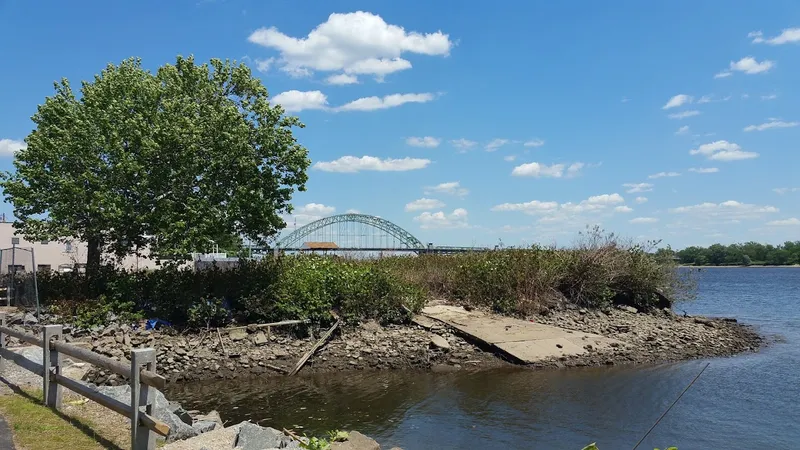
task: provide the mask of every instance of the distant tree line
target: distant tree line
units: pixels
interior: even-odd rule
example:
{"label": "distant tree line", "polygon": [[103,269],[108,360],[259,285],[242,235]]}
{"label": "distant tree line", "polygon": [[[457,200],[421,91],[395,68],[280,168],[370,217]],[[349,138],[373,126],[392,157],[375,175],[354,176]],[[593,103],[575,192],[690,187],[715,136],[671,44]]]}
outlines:
{"label": "distant tree line", "polygon": [[726,265],[785,265],[800,264],[800,241],[788,241],[783,244],[775,246],[770,244],[765,244],[754,242],[741,243],[728,245],[714,244],[709,247],[702,247],[692,246],[676,252],[669,249],[661,249],[662,254],[671,252],[673,256],[677,257],[681,264],[704,266],[703,265],[721,266]]}

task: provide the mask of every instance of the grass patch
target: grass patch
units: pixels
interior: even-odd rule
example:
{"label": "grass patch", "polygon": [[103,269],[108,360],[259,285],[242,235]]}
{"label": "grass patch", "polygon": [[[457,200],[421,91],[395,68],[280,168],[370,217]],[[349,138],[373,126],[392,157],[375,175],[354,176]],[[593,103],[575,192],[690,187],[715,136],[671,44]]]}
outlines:
{"label": "grass patch", "polygon": [[78,450],[111,449],[121,449],[129,445],[129,430],[127,426],[120,429],[117,423],[102,424],[103,416],[117,415],[107,410],[99,413],[93,409],[103,408],[90,402],[80,406],[68,405],[72,398],[68,400],[65,395],[62,411],[55,411],[42,405],[42,390],[17,390],[16,394],[0,395],[0,411],[11,428],[16,444],[26,450],[51,450],[74,449]]}

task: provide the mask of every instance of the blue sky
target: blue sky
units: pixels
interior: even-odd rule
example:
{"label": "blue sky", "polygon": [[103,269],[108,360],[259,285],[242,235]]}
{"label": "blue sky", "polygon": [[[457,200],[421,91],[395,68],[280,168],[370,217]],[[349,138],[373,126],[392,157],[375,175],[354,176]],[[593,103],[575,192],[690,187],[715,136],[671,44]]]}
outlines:
{"label": "blue sky", "polygon": [[800,238],[800,91],[800,3],[793,1],[550,2],[396,1],[328,1],[322,2],[221,0],[113,2],[35,2],[0,0],[0,57],[7,65],[0,75],[0,170],[10,170],[13,154],[33,127],[29,118],[52,89],[52,81],[65,77],[74,82],[89,79],[107,64],[138,55],[151,70],[189,53],[202,61],[215,57],[245,61],[263,81],[273,98],[308,126],[296,133],[313,160],[307,191],[295,196],[297,226],[321,216],[355,210],[392,220],[424,241],[444,245],[550,243],[567,244],[588,224],[601,224],[603,228],[636,239],[660,239],[674,247],[753,240],[777,243]]}

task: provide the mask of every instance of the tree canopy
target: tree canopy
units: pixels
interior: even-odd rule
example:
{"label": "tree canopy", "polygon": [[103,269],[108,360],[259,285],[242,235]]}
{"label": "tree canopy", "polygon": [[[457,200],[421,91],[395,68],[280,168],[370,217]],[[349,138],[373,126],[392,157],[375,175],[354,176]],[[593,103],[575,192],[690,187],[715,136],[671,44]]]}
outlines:
{"label": "tree canopy", "polygon": [[762,244],[755,242],[728,245],[714,244],[707,248],[694,246],[688,247],[676,253],[682,264],[703,265],[783,265],[800,264],[800,241],[788,241],[781,245]]}
{"label": "tree canopy", "polygon": [[83,82],[78,97],[66,79],[55,83],[55,94],[46,98],[32,118],[36,128],[26,137],[27,148],[16,153],[14,164],[16,171],[3,173],[0,181],[6,200],[14,205],[15,225],[28,240],[55,240],[78,239],[88,242],[88,265],[99,265],[102,253],[123,257],[145,248],[162,255],[181,255],[209,247],[209,243],[239,235],[263,243],[286,225],[280,215],[291,211],[292,192],[305,189],[308,152],[293,136],[293,127],[304,127],[297,117],[285,116],[282,107],[270,104],[267,90],[246,65],[215,59],[199,66],[192,57],[178,57],[175,63],[162,66],[154,74],[142,68],[140,59],[132,58],[106,68],[90,82]]}

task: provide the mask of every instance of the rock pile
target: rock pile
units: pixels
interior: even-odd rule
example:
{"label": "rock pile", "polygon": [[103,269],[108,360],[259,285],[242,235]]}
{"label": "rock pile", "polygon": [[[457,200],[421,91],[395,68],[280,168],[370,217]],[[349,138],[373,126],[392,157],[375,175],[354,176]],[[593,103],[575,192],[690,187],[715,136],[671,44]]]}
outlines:
{"label": "rock pile", "polygon": [[[304,436],[297,439],[273,428],[260,426],[249,422],[243,422],[226,428],[222,428],[182,441],[174,442],[163,447],[164,450],[219,450],[230,449],[253,450],[293,449],[302,449],[301,441],[309,442]],[[351,431],[344,441],[331,443],[330,450],[380,450],[381,446],[374,440],[356,431]],[[392,450],[401,450],[396,448]]]}
{"label": "rock pile", "polygon": [[543,362],[541,366],[576,366],[627,363],[650,363],[675,361],[706,357],[728,356],[749,351],[757,351],[763,344],[763,338],[750,327],[737,323],[736,319],[680,316],[667,309],[642,314],[630,306],[617,309],[599,310],[588,310],[584,309],[560,311],[546,316],[538,316],[532,319],[541,323],[579,331],[601,334],[621,341],[626,344],[613,347],[607,352],[602,353],[590,348],[587,354],[564,359]]}
{"label": "rock pile", "polygon": [[[180,334],[171,329],[155,330],[134,329],[126,324],[112,324],[90,330],[81,330],[65,325],[63,337],[66,341],[123,361],[127,359],[131,348],[151,347],[157,349],[157,371],[173,382],[287,374],[291,371],[303,354],[314,345],[316,339],[298,337],[284,329],[271,331],[253,325],[231,329],[213,329],[192,334]],[[725,356],[758,349],[764,341],[753,329],[730,320],[676,315],[669,309],[643,314],[630,306],[606,310],[571,309],[532,317],[532,321],[579,331],[594,333],[617,339],[624,343],[602,351],[586,346],[585,354],[542,361],[533,367],[551,367],[664,362],[704,357]],[[488,367],[506,364],[503,360],[467,341],[436,321],[423,327],[418,325],[398,325],[382,326],[373,322],[342,329],[303,366],[303,373],[348,370],[384,370],[417,368],[449,371],[469,367]],[[126,382],[120,376],[100,370],[89,370],[83,379],[99,385],[118,385]],[[10,323],[16,328],[39,332],[39,326],[32,315],[19,314],[11,317]],[[41,323],[58,322],[58,317],[41,316]]]}
{"label": "rock pile", "polygon": [[[105,327],[85,330],[64,325],[64,341],[122,361],[128,361],[131,348],[155,348],[157,352],[157,372],[168,378],[169,382],[192,381],[217,378],[228,379],[251,376],[282,375],[291,371],[299,360],[317,341],[311,337],[299,338],[284,330],[269,331],[253,326],[230,329],[213,329],[192,334],[180,334],[171,329],[153,330],[135,329],[128,325],[112,323]],[[417,326],[390,325],[385,327],[372,321],[359,326],[342,329],[303,366],[302,373],[342,370],[382,370],[420,368],[448,365],[454,368],[495,366],[505,364],[491,353],[484,352],[443,326],[427,329]],[[126,382],[121,376],[103,370],[93,369],[86,373],[84,380],[99,385],[120,385]],[[39,333],[39,324],[22,326],[22,321],[16,316],[12,327],[25,331]],[[59,318],[42,316],[42,323],[59,322]]]}

